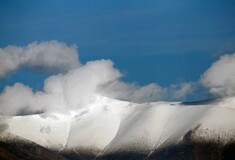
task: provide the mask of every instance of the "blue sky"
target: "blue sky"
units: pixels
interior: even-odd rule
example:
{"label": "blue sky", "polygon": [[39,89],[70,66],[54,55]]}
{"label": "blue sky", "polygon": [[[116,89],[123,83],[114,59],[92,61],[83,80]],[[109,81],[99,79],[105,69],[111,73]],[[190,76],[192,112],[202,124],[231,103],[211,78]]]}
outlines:
{"label": "blue sky", "polygon": [[[26,45],[34,41],[39,41],[57,40],[71,44],[76,43],[78,47],[81,62],[104,58],[113,60],[116,67],[127,75],[123,79],[128,82],[136,82],[142,85],[154,82],[164,86],[180,82],[186,82],[197,81],[202,73],[221,55],[235,52],[235,1],[231,0],[221,1],[223,0],[184,0],[180,1],[174,0],[106,0],[43,0],[39,1],[25,0],[0,0],[0,48],[4,48],[8,45]],[[26,69],[22,69],[4,78],[0,78],[0,89],[7,85],[11,85],[16,82],[21,82],[37,89],[41,87],[44,79],[50,74],[46,73],[34,73]]]}

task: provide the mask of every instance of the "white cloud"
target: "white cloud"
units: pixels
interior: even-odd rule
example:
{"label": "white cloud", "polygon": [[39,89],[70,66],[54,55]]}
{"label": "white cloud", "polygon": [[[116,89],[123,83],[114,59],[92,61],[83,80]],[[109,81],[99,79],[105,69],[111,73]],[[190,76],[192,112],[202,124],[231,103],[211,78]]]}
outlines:
{"label": "white cloud", "polygon": [[212,65],[202,76],[200,80],[200,81],[205,87],[209,88],[211,93],[217,96],[231,96],[235,95],[235,54],[229,54],[231,55],[227,55],[221,56],[219,60],[212,64]]}
{"label": "white cloud", "polygon": [[159,86],[153,83],[142,87],[136,84],[132,83],[125,83],[119,80],[118,80],[111,82],[99,87],[99,92],[103,95],[113,98],[135,102],[140,102],[138,103],[144,102],[155,101],[161,99],[164,93],[164,90]]}
{"label": "white cloud", "polygon": [[192,94],[195,89],[196,84],[194,83],[180,83],[176,84],[170,85],[171,86],[166,89],[167,90],[166,97],[167,95],[166,100],[167,98],[168,97],[173,100],[177,100],[183,98],[184,98],[190,94]]}
{"label": "white cloud", "polygon": [[75,68],[79,66],[77,50],[77,49],[76,45],[68,46],[64,43],[59,42],[55,41],[49,41],[47,42],[42,42],[40,43],[34,42],[30,44],[25,47],[12,46],[8,46],[5,48],[0,48],[0,77],[2,77],[11,72],[16,70],[20,67],[39,68],[40,68],[53,71],[66,71],[72,68]]}
{"label": "white cloud", "polygon": [[143,86],[140,86],[136,84],[132,83],[125,83],[119,80],[115,80],[117,81],[110,82],[100,87],[99,92],[104,95],[110,97],[139,103],[163,100],[178,100],[183,98],[194,91],[194,84],[192,83],[182,83],[171,85],[168,87],[162,87],[158,85],[155,83],[151,83],[147,85]]}
{"label": "white cloud", "polygon": [[22,109],[27,108],[32,108],[30,109],[34,110],[34,105],[32,105],[33,93],[31,89],[32,88],[30,88],[18,83],[17,83],[12,87],[5,87],[4,91],[0,96],[0,100],[1,108],[0,113],[3,114],[10,115],[15,114]]}
{"label": "white cloud", "polygon": [[169,87],[162,87],[154,83],[149,84],[145,86],[140,86],[133,83],[125,83],[120,79],[122,75],[113,65],[113,62],[109,60],[100,60],[87,62],[86,64],[82,65],[78,63],[78,54],[75,46],[68,47],[66,44],[54,41],[49,42],[35,43],[30,44],[26,47],[8,47],[0,50],[0,56],[1,57],[0,64],[1,68],[0,75],[4,75],[11,71],[15,70],[19,67],[23,66],[34,67],[41,67],[51,69],[56,69],[61,71],[68,70],[67,72],[48,77],[44,82],[44,87],[42,91],[37,92],[33,92],[31,88],[23,84],[17,83],[12,86],[7,86],[0,95],[0,105],[1,107],[0,114],[15,115],[22,111],[30,113],[40,111],[50,112],[51,111],[63,111],[85,107],[93,101],[94,95],[103,95],[108,97],[141,103],[146,102],[162,100],[172,100],[179,99],[185,96],[193,90],[193,85],[190,83],[184,83],[172,85]]}
{"label": "white cloud", "polygon": [[113,63],[108,60],[101,60],[89,62],[81,67],[71,70],[65,74],[60,74],[52,76],[46,79],[44,84],[44,88],[42,92],[33,93],[32,89],[22,84],[18,83],[11,87],[6,87],[3,92],[0,96],[0,105],[1,107],[0,114],[15,115],[23,110],[26,112],[41,111],[39,110],[48,111],[56,111],[67,110],[84,107],[91,102],[93,97],[96,93],[96,90],[98,86],[118,78],[120,77],[120,72],[113,67]]}

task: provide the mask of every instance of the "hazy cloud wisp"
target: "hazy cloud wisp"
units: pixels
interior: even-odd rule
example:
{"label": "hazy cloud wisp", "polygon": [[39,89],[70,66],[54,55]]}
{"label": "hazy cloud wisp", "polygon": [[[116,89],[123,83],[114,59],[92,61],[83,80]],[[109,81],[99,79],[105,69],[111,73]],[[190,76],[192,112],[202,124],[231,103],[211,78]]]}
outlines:
{"label": "hazy cloud wisp", "polygon": [[138,84],[132,83],[126,83],[122,81],[118,80],[116,80],[103,85],[104,86],[100,86],[99,92],[102,94],[110,97],[128,101],[137,102],[135,103],[152,102],[162,100],[166,100],[170,101],[173,100],[177,100],[183,98],[194,91],[194,84],[192,83],[182,83],[170,85],[169,87],[162,87],[155,83],[151,83],[147,85],[143,86],[139,86]]}

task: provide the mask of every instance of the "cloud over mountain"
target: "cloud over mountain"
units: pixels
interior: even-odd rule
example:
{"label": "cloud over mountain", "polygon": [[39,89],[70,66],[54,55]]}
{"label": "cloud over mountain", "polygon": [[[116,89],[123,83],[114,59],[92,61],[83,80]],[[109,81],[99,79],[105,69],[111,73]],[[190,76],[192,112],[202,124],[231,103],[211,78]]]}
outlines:
{"label": "cloud over mountain", "polygon": [[150,102],[162,100],[176,100],[184,97],[193,92],[194,88],[194,84],[192,83],[185,83],[173,84],[168,87],[162,87],[155,83],[151,83],[147,85],[143,86],[133,83],[126,83],[122,81],[118,80],[116,80],[102,86],[100,88],[99,92],[110,97],[119,99],[124,100],[140,103],[146,102]]}
{"label": "cloud over mountain", "polygon": [[9,86],[5,88],[3,92],[0,96],[0,103],[1,109],[0,114],[14,115],[17,114],[23,110],[26,112],[41,111],[64,111],[79,108],[85,107],[87,103],[91,103],[97,87],[102,84],[117,78],[120,76],[120,72],[112,67],[112,62],[108,60],[100,60],[96,61],[89,62],[81,67],[69,71],[65,74],[60,74],[51,76],[45,80],[44,85],[43,91],[39,91],[34,93],[31,88],[23,84],[17,83],[13,86]]}
{"label": "cloud over mountain", "polygon": [[122,75],[119,70],[115,68],[113,62],[110,60],[102,60],[90,61],[85,64],[81,64],[80,65],[76,46],[68,46],[67,44],[55,41],[48,41],[50,42],[32,43],[24,47],[9,46],[0,50],[0,75],[3,76],[21,67],[26,66],[30,68],[40,67],[47,70],[55,70],[60,72],[45,79],[43,90],[41,91],[34,92],[33,89],[24,84],[17,83],[12,86],[6,86],[2,93],[0,95],[0,105],[1,107],[0,114],[11,115],[15,115],[23,112],[30,113],[40,111],[48,112],[53,111],[62,111],[71,110],[84,107],[88,104],[92,102],[95,95],[100,95],[139,103],[162,100],[176,100],[186,96],[194,90],[194,83],[182,83],[170,85],[169,87],[162,87],[155,83],[151,83],[147,85],[143,86],[133,83],[127,83],[121,80]]}

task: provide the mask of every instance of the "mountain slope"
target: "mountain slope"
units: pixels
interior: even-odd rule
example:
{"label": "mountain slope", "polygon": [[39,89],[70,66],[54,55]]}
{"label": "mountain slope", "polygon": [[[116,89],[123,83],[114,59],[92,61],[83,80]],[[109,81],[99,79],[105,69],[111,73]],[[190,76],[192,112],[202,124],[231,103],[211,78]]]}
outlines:
{"label": "mountain slope", "polygon": [[[18,139],[9,135],[9,133],[28,140],[52,150],[59,151],[71,159],[75,157],[74,159],[90,159],[94,158],[99,159],[114,159],[114,156],[125,159],[133,159],[159,157],[165,151],[175,153],[184,153],[193,156],[200,146],[209,146],[212,144],[218,144],[223,148],[227,147],[231,149],[235,141],[234,137],[235,133],[235,102],[234,98],[229,98],[200,103],[174,103],[160,102],[139,104],[128,102],[97,96],[96,101],[85,108],[78,110],[70,111],[67,113],[49,113],[35,115],[8,117],[10,116],[1,116],[0,123],[1,141],[5,142],[9,139]],[[188,148],[190,151],[186,152]],[[173,152],[171,151],[173,146]]]}
{"label": "mountain slope", "polygon": [[57,160],[68,160],[67,158],[60,154],[56,151],[53,151],[43,147],[33,142],[11,134],[8,134],[4,136],[11,137],[9,140],[8,138],[3,141],[0,141],[0,159],[3,160],[10,160],[8,159],[15,160],[23,160],[27,159],[40,160],[52,160],[50,159]]}

